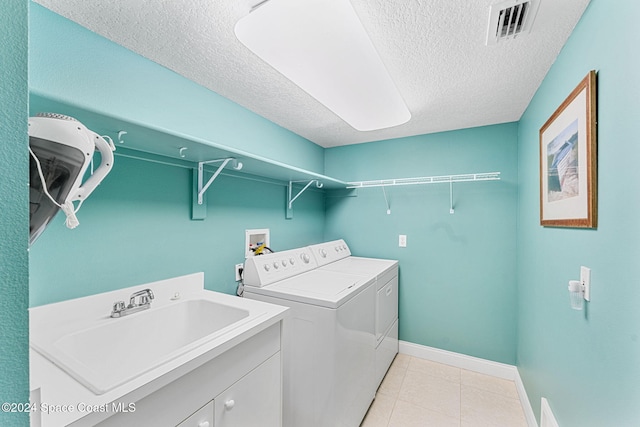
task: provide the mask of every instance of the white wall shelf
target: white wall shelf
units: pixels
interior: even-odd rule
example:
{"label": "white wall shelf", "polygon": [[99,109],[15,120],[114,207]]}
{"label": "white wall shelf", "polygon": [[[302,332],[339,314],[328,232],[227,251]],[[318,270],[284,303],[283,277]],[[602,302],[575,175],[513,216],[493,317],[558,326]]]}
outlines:
{"label": "white wall shelf", "polygon": [[[328,190],[347,188],[346,182],[276,160],[225,145],[219,142],[141,123],[129,121],[123,118],[109,116],[77,106],[70,105],[64,102],[32,95],[32,102],[30,106],[33,112],[50,111],[61,113],[76,118],[97,134],[111,136],[116,146],[115,156],[125,157],[189,169],[193,170],[193,194],[192,219],[206,219],[206,191],[219,175],[231,176],[266,182],[290,187],[292,182],[317,182],[316,187]],[[212,173],[211,178],[205,179],[205,173]],[[290,215],[289,198],[286,208]],[[242,164],[242,171],[239,171],[238,164]]]}
{"label": "white wall shelf", "polygon": [[348,182],[346,188],[349,189],[372,188],[382,187],[382,189],[385,201],[387,214],[391,214],[391,207],[385,189],[387,187],[413,185],[440,184],[449,184],[450,196],[449,214],[454,214],[455,210],[453,200],[453,183],[488,181],[493,181],[500,180],[500,172],[484,172],[482,173],[476,173],[452,175],[431,176],[427,177],[399,178],[379,180]]}
{"label": "white wall shelf", "polygon": [[401,178],[352,182],[348,182],[346,188],[356,189],[357,188],[384,187],[392,186],[415,185],[451,183],[461,182],[484,181],[500,180],[500,172],[489,172],[487,173],[479,173],[452,175],[435,176],[427,177]]}
{"label": "white wall shelf", "polygon": [[[107,116],[93,111],[59,101],[32,96],[33,100],[31,107],[39,111],[54,111],[77,118],[96,133],[111,136],[116,142],[117,151],[113,154],[119,157],[126,157],[190,169],[193,171],[192,196],[192,219],[206,219],[206,191],[219,175],[232,176],[287,186],[285,213],[287,219],[293,218],[293,204],[303,193],[315,183],[316,188],[326,190],[352,189],[382,187],[389,214],[390,208],[384,187],[446,183],[450,184],[450,212],[453,213],[453,183],[500,180],[500,172],[477,173],[467,174],[347,182],[272,159],[227,146],[215,141],[143,124],[131,122],[121,118]],[[205,172],[213,173],[205,183]],[[227,165],[234,166],[233,170],[223,170]],[[301,187],[294,196],[294,187]],[[237,166],[242,163],[242,172]]]}

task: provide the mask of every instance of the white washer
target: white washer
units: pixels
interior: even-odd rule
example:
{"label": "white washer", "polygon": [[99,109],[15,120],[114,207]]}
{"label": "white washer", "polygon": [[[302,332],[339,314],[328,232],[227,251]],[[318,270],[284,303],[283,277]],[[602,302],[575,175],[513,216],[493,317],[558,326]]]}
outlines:
{"label": "white washer", "polygon": [[352,256],[349,248],[344,240],[338,240],[310,246],[320,270],[332,271],[341,273],[363,275],[376,280],[375,323],[376,344],[375,369],[376,388],[378,387],[399,350],[398,333],[398,261],[382,259],[357,257]]}
{"label": "white washer", "polygon": [[245,261],[244,280],[244,297],[291,307],[290,316],[283,323],[283,363],[284,381],[283,424],[288,427],[332,427],[337,426],[354,427],[360,424],[374,396],[375,390],[375,280],[366,276],[317,269],[317,264],[309,247],[249,258]]}

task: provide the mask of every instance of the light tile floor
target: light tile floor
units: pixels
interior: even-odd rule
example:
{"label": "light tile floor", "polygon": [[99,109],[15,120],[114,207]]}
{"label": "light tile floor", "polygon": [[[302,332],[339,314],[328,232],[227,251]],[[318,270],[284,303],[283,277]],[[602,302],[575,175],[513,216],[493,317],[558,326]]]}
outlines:
{"label": "light tile floor", "polygon": [[522,407],[520,403],[514,382],[402,354],[398,354],[386,375],[364,420],[360,427],[527,427]]}

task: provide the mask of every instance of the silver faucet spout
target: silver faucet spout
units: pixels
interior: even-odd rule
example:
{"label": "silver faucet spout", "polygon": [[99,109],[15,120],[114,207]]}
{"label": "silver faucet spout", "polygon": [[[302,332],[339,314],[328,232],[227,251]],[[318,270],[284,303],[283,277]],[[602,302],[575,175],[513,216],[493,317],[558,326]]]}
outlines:
{"label": "silver faucet spout", "polygon": [[[133,293],[130,297],[129,308],[143,305],[148,304],[154,299],[154,295],[151,289],[144,289]],[[137,297],[140,297],[140,303],[136,305],[135,301]]]}
{"label": "silver faucet spout", "polygon": [[[154,298],[154,295],[151,289],[146,289],[133,293],[130,297],[129,305],[126,307],[124,301],[118,301],[114,303],[111,315],[112,318],[116,318],[120,317],[150,308],[151,302]],[[136,305],[136,298],[139,298],[139,301]]]}

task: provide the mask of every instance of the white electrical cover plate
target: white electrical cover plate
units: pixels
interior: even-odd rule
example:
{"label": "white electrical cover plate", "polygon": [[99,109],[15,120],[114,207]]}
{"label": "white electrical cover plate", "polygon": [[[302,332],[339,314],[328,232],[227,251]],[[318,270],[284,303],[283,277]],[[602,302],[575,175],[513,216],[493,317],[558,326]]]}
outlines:
{"label": "white electrical cover plate", "polygon": [[584,299],[588,301],[590,301],[590,272],[591,272],[590,268],[585,267],[581,265],[580,279],[581,283],[583,283],[585,287],[584,294]]}

